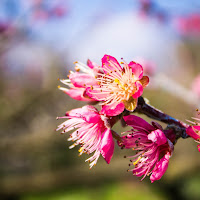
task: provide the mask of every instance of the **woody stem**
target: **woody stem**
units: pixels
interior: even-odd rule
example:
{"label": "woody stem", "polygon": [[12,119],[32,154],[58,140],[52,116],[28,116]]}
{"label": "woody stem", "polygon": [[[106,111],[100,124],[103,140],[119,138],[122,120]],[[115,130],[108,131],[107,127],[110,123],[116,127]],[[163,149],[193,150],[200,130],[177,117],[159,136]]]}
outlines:
{"label": "woody stem", "polygon": [[138,100],[138,104],[136,110],[133,112],[137,112],[143,114],[144,114],[149,117],[156,120],[163,122],[167,124],[172,128],[172,127],[177,130],[178,130],[178,137],[186,138],[189,136],[186,133],[186,128],[190,125],[188,125],[185,123],[166,114],[150,105],[146,103],[143,97],[139,97]]}

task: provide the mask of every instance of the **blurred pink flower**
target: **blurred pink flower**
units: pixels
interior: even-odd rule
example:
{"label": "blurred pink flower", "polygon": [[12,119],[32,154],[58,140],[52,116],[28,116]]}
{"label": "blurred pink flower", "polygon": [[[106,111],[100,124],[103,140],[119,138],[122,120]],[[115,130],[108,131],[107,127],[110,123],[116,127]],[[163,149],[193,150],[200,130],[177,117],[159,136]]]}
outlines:
{"label": "blurred pink flower", "polygon": [[140,6],[139,13],[141,18],[142,17],[144,20],[147,16],[148,18],[149,13],[151,12],[152,6],[152,1],[150,0],[139,0]]}
{"label": "blurred pink flower", "polygon": [[[99,70],[98,65],[89,60],[88,61],[87,65],[84,64],[79,62],[75,62],[76,66],[75,67],[76,72],[72,72],[71,70],[69,76],[68,74],[69,79],[62,79],[60,80],[61,82],[69,87],[69,89],[67,88],[62,87],[58,86],[58,88],[70,96],[71,98],[82,101],[97,101],[87,96],[87,94],[85,92],[86,88],[89,86],[97,85],[97,81],[95,78],[98,71]],[[81,70],[84,73],[80,73]]]}
{"label": "blurred pink flower", "polygon": [[131,162],[130,166],[134,165],[136,167],[127,171],[132,171],[134,176],[135,175],[139,177],[143,176],[142,181],[146,176],[151,174],[150,179],[152,183],[157,180],[161,179],[161,178],[166,171],[168,167],[169,159],[172,154],[173,150],[173,145],[171,141],[166,137],[165,132],[160,125],[153,121],[151,125],[141,118],[133,115],[125,116],[124,115],[124,119],[127,125],[134,127],[131,131],[124,132],[129,134],[122,137],[122,141],[118,142],[121,147],[127,149],[131,148],[138,152],[134,156],[130,156]]}
{"label": "blurred pink flower", "polygon": [[185,36],[190,35],[199,36],[200,34],[200,14],[198,13],[194,13],[189,16],[184,17],[180,17],[175,20],[175,25],[178,30],[182,35],[187,35]]}
{"label": "blurred pink flower", "polygon": [[148,76],[143,76],[143,69],[141,65],[132,61],[128,65],[125,61],[120,63],[124,65],[121,67],[117,60],[113,57],[109,55],[105,55],[102,59],[102,69],[104,73],[99,73],[97,78],[98,84],[87,88],[86,92],[88,96],[98,101],[103,101],[102,105],[104,105],[102,109],[101,113],[111,116],[119,115],[125,108],[130,111],[132,111],[136,108],[137,104],[137,99],[141,96],[143,92],[143,88],[147,86],[149,82]]}
{"label": "blurred pink flower", "polygon": [[100,115],[98,111],[95,107],[87,105],[81,108],[74,109],[70,111],[63,117],[58,118],[65,118],[68,120],[58,126],[57,131],[61,129],[63,130],[62,133],[68,132],[72,130],[76,129],[70,136],[69,141],[74,141],[74,144],[69,147],[71,149],[77,145],[81,145],[79,151],[81,156],[83,153],[90,154],[94,152],[93,156],[92,156],[86,160],[90,163],[90,168],[96,164],[98,159],[101,154],[108,164],[109,164],[113,154],[114,150],[114,141],[112,135],[111,129],[106,122],[106,116]]}
{"label": "blurred pink flower", "polygon": [[58,17],[62,17],[66,15],[68,11],[67,8],[66,8],[61,5],[58,5],[56,6],[50,11],[51,15]]}
{"label": "blurred pink flower", "polygon": [[192,84],[192,90],[200,99],[200,75],[198,75],[194,80]]}
{"label": "blurred pink flower", "polygon": [[35,9],[32,15],[33,19],[33,21],[44,20],[44,21],[48,19],[49,17],[49,13],[47,11],[40,8],[36,9]]}
{"label": "blurred pink flower", "polygon": [[[186,130],[186,133],[191,137],[198,143],[199,143],[197,146],[197,147],[200,153],[200,119],[196,118],[192,118],[197,121],[193,122],[189,121],[190,122],[194,125],[189,126]],[[198,114],[200,113],[198,110]]]}
{"label": "blurred pink flower", "polygon": [[135,60],[142,65],[144,73],[150,76],[153,76],[156,72],[156,67],[155,63],[154,63],[151,61],[141,58],[136,58]]}

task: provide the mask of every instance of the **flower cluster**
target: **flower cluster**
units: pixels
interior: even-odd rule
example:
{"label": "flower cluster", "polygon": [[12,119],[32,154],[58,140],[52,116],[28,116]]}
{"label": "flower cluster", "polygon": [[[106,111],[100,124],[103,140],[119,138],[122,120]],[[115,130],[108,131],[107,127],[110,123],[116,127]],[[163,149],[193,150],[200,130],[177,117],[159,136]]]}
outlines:
{"label": "flower cluster", "polygon": [[[122,149],[129,149],[136,154],[129,156],[124,156],[130,158],[130,162],[129,166],[133,166],[129,171],[143,180],[145,177],[150,175],[150,179],[152,183],[161,178],[168,168],[169,160],[173,153],[175,144],[178,138],[185,138],[190,136],[200,142],[200,123],[195,123],[190,126],[158,110],[151,106],[141,97],[144,89],[149,84],[149,77],[143,75],[143,66],[135,62],[126,63],[123,59],[120,63],[113,57],[109,55],[103,55],[101,67],[88,59],[87,65],[79,62],[75,62],[75,72],[70,71],[67,79],[59,80],[68,87],[58,87],[73,99],[87,102],[100,103],[101,107],[99,112],[94,106],[88,105],[68,111],[63,117],[58,117],[58,119],[66,119],[63,123],[58,126],[57,131],[62,129],[62,133],[66,133],[71,132],[68,140],[73,142],[70,149],[78,145],[80,146],[79,155],[86,154],[91,156],[85,160],[89,162],[90,169],[96,165],[101,154],[104,159],[109,164],[113,155],[115,143],[114,140],[116,138],[118,146]],[[159,120],[168,124],[167,128],[163,129],[156,121],[150,124],[143,119],[137,116],[131,114],[131,112],[137,112],[145,114],[149,117]],[[123,135],[121,136],[113,130],[113,126],[120,120],[124,126],[132,126],[131,130],[122,133]],[[200,145],[198,147],[200,151]]]}
{"label": "flower cluster", "polygon": [[106,122],[107,118],[103,115],[101,115],[95,107],[91,106],[84,106],[84,107],[72,110],[66,113],[66,116],[62,117],[67,119],[65,122],[58,126],[57,130],[63,129],[62,133],[68,132],[72,130],[76,129],[70,136],[68,140],[75,142],[69,147],[72,148],[77,145],[81,146],[79,150],[81,156],[82,153],[90,154],[94,152],[93,156],[86,160],[90,163],[90,168],[96,164],[98,159],[101,154],[108,164],[110,163],[114,150],[114,142],[111,130],[109,126]]}
{"label": "flower cluster", "polygon": [[163,130],[161,126],[155,122],[152,122],[152,125],[151,125],[141,118],[133,115],[128,116],[124,116],[124,119],[127,125],[132,126],[132,130],[126,132],[124,133],[128,135],[122,137],[122,141],[119,142],[119,145],[123,148],[130,149],[128,148],[132,149],[137,152],[134,156],[129,156],[131,163],[129,166],[135,165],[134,169],[128,170],[133,172],[134,175],[139,176],[143,176],[143,180],[147,175],[151,174],[150,178],[151,182],[153,182],[160,179],[167,169],[169,161],[169,159],[172,154],[174,148],[172,142],[166,137],[167,133]]}

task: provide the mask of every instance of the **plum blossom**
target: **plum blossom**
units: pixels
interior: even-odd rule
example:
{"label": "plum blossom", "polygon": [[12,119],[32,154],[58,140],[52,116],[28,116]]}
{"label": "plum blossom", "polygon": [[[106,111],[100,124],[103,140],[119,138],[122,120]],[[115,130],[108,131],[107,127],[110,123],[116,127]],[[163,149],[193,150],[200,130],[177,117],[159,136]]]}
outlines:
{"label": "plum blossom", "polygon": [[79,62],[75,62],[75,68],[76,72],[74,72],[70,71],[70,74],[68,76],[69,79],[60,79],[60,81],[64,84],[68,86],[68,88],[66,88],[58,86],[58,88],[67,94],[72,98],[76,100],[92,102],[95,101],[95,100],[91,98],[86,95],[85,91],[88,86],[95,85],[97,84],[97,82],[95,78],[96,74],[98,71],[98,65],[89,60],[88,59],[87,65],[84,64]]}
{"label": "plum blossom", "polygon": [[[187,120],[193,125],[189,126],[186,130],[186,133],[191,137],[198,143],[197,147],[199,152],[200,152],[200,119],[198,118],[192,118],[196,121],[194,122]],[[198,114],[200,114],[200,113],[197,109]]]}
{"label": "plum blossom", "polygon": [[102,71],[105,73],[99,73],[96,79],[98,82],[98,84],[87,88],[86,91],[87,95],[97,101],[102,101],[103,108],[101,112],[106,115],[113,116],[118,115],[123,112],[124,108],[130,111],[136,110],[137,103],[137,99],[141,96],[143,92],[143,88],[147,86],[149,82],[148,76],[143,76],[143,69],[141,65],[132,61],[128,65],[125,61],[121,62],[122,66],[118,62],[115,58],[109,55],[105,55],[102,59]]}
{"label": "plum blossom", "polygon": [[112,132],[110,128],[111,124],[108,123],[108,119],[105,115],[100,115],[97,109],[92,106],[88,105],[81,108],[74,109],[66,113],[66,116],[58,118],[63,118],[67,120],[58,126],[57,131],[61,129],[63,130],[62,133],[68,132],[73,130],[69,137],[68,141],[72,141],[74,142],[69,148],[71,149],[77,145],[81,146],[79,150],[79,155],[85,153],[89,155],[94,152],[92,156],[86,160],[90,163],[89,165],[91,169],[97,163],[100,153],[108,164],[109,164],[113,154],[114,150],[114,141],[112,136]]}
{"label": "plum blossom", "polygon": [[143,176],[142,180],[147,176],[151,174],[150,179],[152,183],[157,180],[161,179],[161,178],[166,171],[168,167],[169,159],[172,154],[174,148],[172,142],[166,137],[165,132],[160,125],[153,121],[151,125],[141,118],[133,115],[125,116],[124,115],[124,119],[127,125],[134,127],[132,130],[125,132],[127,135],[122,137],[120,142],[117,143],[123,148],[129,149],[130,148],[137,152],[134,156],[129,156],[131,163],[129,166],[134,166],[134,169],[130,169],[127,171],[132,171],[133,175],[139,176]]}

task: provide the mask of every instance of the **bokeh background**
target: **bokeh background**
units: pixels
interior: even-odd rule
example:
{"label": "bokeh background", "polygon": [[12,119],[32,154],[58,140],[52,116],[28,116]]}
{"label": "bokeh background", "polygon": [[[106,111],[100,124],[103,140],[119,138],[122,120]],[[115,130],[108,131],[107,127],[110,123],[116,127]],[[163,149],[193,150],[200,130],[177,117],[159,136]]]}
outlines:
{"label": "bokeh background", "polygon": [[[195,109],[200,107],[200,0],[123,0],[94,0],[0,0],[0,149],[0,199],[5,200],[80,200],[101,199],[116,200],[121,199],[130,200],[139,199],[143,200],[192,199],[200,199],[200,155],[196,147],[196,143],[191,139],[184,140],[180,139],[176,145],[168,170],[161,180],[151,184],[148,177],[141,182],[138,178],[132,176],[131,172],[127,172],[129,160],[122,158],[126,155],[132,154],[131,150],[122,150],[116,147],[113,159],[108,166],[102,158],[98,159],[98,164],[90,170],[88,164],[84,162],[87,156],[78,157],[77,148],[69,151],[70,142],[66,141],[68,135],[62,135],[54,130],[62,121],[56,121],[56,116],[63,116],[66,111],[85,105],[85,103],[73,100],[56,88],[61,84],[57,78],[67,78],[68,71],[74,68],[73,62],[77,60],[86,63],[88,58],[100,65],[103,54],[110,54],[118,59],[122,57],[128,62],[132,60],[140,62],[145,67],[145,73],[150,76],[150,84],[144,93],[144,97],[148,98],[151,104],[169,114],[183,121],[197,115]],[[122,130],[119,123],[115,128],[119,134]]]}

